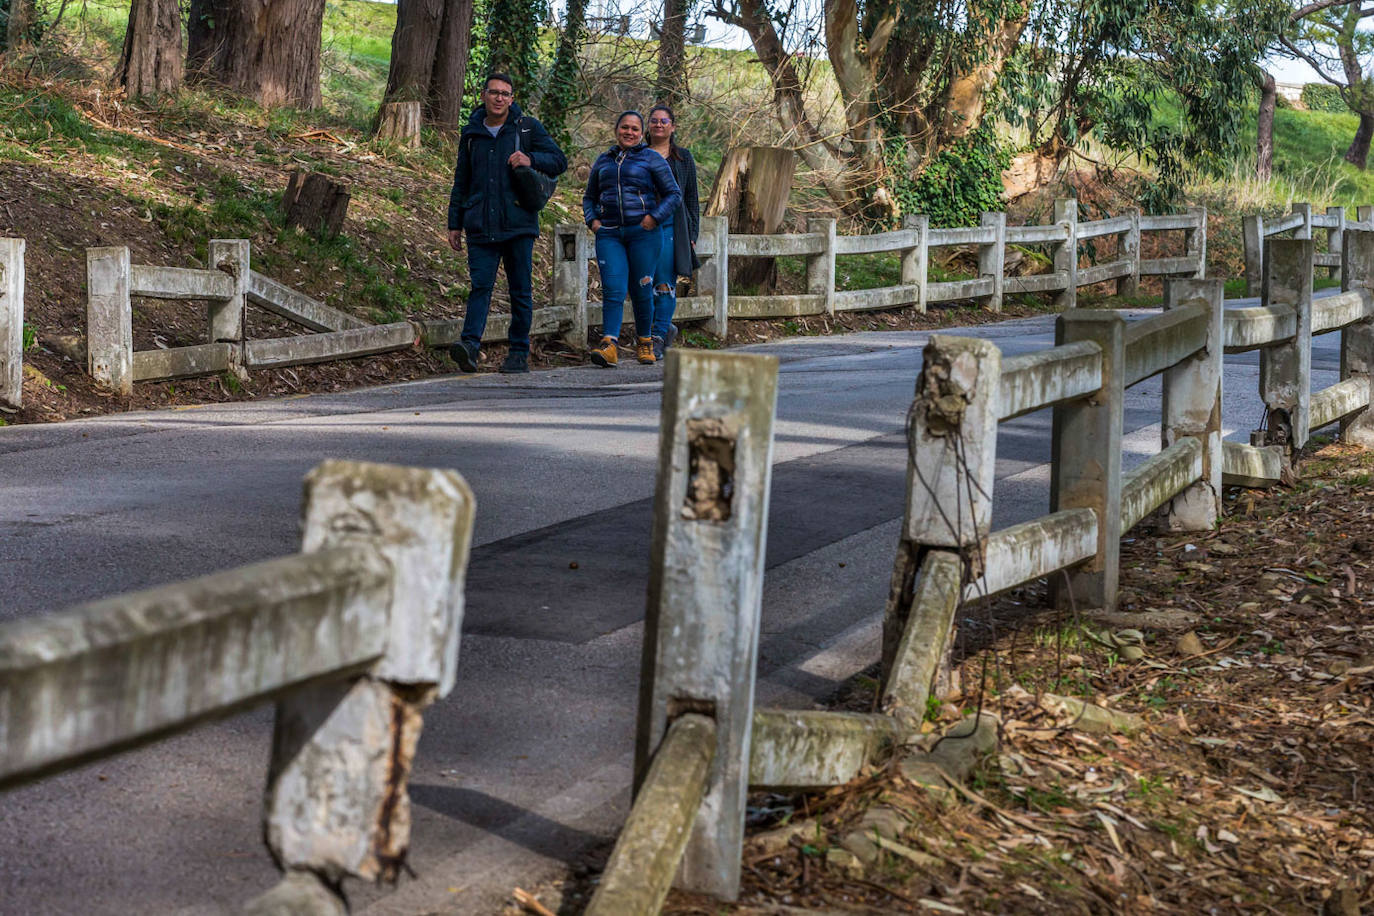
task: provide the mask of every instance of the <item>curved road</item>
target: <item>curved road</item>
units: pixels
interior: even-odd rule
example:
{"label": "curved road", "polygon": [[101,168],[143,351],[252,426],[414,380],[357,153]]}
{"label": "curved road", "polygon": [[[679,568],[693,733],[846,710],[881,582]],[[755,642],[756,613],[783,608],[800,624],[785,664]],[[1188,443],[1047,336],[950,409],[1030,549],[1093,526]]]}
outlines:
{"label": "curved road", "polygon": [[[614,834],[627,805],[655,464],[661,369],[634,366],[613,372],[567,368],[513,379],[490,375],[446,378],[337,395],[141,414],[0,430],[0,620],[41,613],[95,597],[184,578],[296,551],[301,478],[321,458],[338,457],[455,468],[473,485],[478,508],[457,689],[429,711],[413,777],[413,876],[391,891],[349,884],[356,911],[375,914],[494,913],[514,886],[533,883]],[[877,657],[878,626],[903,507],[905,448],[902,432],[925,337],[912,332],[791,340],[749,348],[782,358],[759,683],[760,704],[805,706]],[[260,710],[0,796],[0,914],[229,913],[277,877],[260,840],[258,815],[267,760],[271,710]],[[1049,415],[1044,411],[1003,425],[999,435],[997,527],[1047,512]],[[1256,358],[1227,357],[1225,429],[1242,440],[1259,420]],[[1136,386],[1126,397],[1127,465],[1158,450],[1158,379]],[[951,332],[992,338],[1010,354],[1052,343],[1051,316]],[[1317,387],[1336,381],[1337,335],[1317,338],[1313,363]]]}

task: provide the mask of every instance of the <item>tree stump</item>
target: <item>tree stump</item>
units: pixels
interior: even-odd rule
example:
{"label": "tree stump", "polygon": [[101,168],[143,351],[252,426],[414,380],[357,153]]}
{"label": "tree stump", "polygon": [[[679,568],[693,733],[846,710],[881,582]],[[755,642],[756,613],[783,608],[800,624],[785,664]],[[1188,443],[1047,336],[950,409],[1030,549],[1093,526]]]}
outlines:
{"label": "tree stump", "polygon": [[318,173],[308,173],[298,170],[293,172],[283,197],[282,203],[287,228],[298,227],[325,237],[336,237],[341,230],[350,198],[350,193],[346,187]]}
{"label": "tree stump", "polygon": [[378,139],[392,141],[412,147],[419,147],[422,118],[422,106],[420,100],[383,103],[379,111],[376,135]]}
{"label": "tree stump", "polygon": [[[775,234],[781,229],[795,169],[795,155],[789,148],[748,147],[731,149],[723,161],[704,212],[708,216],[726,216],[731,234]],[[756,286],[765,291],[772,291],[776,286],[777,267],[774,258],[730,259],[730,286]]]}

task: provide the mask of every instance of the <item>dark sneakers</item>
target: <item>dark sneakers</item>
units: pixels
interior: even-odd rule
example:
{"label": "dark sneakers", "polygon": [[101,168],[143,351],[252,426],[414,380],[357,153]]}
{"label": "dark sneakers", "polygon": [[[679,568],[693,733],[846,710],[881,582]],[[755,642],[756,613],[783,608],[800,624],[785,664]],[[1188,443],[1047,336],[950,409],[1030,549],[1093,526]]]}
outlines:
{"label": "dark sneakers", "polygon": [[663,346],[665,350],[671,348],[678,334],[678,329],[674,324],[670,323],[663,337]]}
{"label": "dark sneakers", "polygon": [[529,373],[528,358],[528,353],[523,351],[509,351],[498,371],[503,374],[514,374]]}
{"label": "dark sneakers", "polygon": [[665,347],[665,342],[663,338],[655,336],[652,339],[652,347],[654,356],[656,361],[660,362],[664,359]]}
{"label": "dark sneakers", "polygon": [[468,373],[477,372],[479,351],[478,347],[460,341],[453,344],[449,351],[452,358],[463,372]]}

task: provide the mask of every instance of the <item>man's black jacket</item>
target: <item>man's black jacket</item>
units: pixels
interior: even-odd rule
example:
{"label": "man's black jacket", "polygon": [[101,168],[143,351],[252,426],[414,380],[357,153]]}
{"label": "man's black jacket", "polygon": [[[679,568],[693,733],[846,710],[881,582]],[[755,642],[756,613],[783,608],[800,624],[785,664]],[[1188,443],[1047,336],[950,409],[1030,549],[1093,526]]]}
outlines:
{"label": "man's black jacket", "polygon": [[464,229],[469,243],[496,244],[521,236],[537,236],[539,232],[538,213],[526,210],[517,203],[511,184],[511,170],[507,160],[517,150],[517,131],[519,136],[519,149],[530,157],[532,167],[553,176],[561,175],[567,168],[566,157],[536,118],[524,116],[519,106],[512,102],[507,119],[493,138],[484,123],[486,113],[483,105],[475,109],[460,134],[453,187],[451,191],[448,220],[448,229]]}

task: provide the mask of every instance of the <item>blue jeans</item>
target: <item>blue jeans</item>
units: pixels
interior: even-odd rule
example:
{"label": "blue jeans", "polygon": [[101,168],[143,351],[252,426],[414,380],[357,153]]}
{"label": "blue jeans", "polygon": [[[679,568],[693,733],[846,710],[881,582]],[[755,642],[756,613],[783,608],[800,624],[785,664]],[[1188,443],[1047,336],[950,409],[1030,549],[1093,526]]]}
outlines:
{"label": "blue jeans", "polygon": [[653,279],[662,244],[660,227],[649,230],[635,226],[608,228],[604,226],[596,232],[595,248],[602,286],[603,335],[618,339],[622,324],[624,303],[627,293],[632,298],[637,336],[649,336],[653,318]]}
{"label": "blue jeans", "polygon": [[535,236],[522,236],[499,243],[489,244],[467,243],[471,288],[468,298],[461,340],[471,348],[478,348],[486,326],[498,265],[504,264],[511,304],[508,338],[511,352],[529,353],[533,306],[532,283],[532,255]]}
{"label": "blue jeans", "polygon": [[662,244],[654,275],[654,288],[652,322],[652,337],[665,339],[675,311],[677,278],[675,267],[675,253],[674,220],[670,218],[660,226],[662,237]]}

